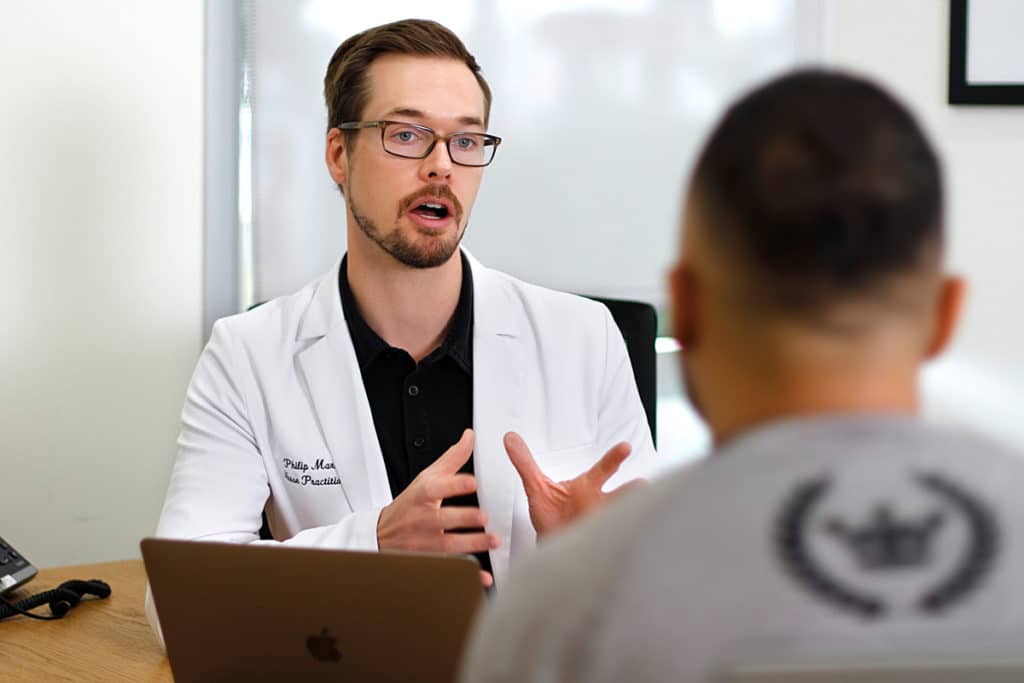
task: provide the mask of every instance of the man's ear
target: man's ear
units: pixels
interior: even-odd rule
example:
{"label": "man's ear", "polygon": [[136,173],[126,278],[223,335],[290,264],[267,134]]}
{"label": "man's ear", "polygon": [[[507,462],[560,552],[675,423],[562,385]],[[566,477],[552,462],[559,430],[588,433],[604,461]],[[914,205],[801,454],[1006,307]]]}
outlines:
{"label": "man's ear", "polygon": [[933,358],[946,349],[952,339],[961,315],[967,287],[965,280],[961,277],[955,276],[947,276],[942,282],[933,325],[932,335],[926,353],[926,358]]}
{"label": "man's ear", "polygon": [[672,334],[685,350],[694,348],[698,342],[697,322],[698,318],[697,283],[692,270],[683,264],[678,264],[669,273],[669,288],[671,304],[671,312]]}
{"label": "man's ear", "polygon": [[348,152],[346,137],[338,128],[331,128],[327,135],[325,155],[325,162],[331,177],[337,185],[342,186],[347,183],[348,169]]}

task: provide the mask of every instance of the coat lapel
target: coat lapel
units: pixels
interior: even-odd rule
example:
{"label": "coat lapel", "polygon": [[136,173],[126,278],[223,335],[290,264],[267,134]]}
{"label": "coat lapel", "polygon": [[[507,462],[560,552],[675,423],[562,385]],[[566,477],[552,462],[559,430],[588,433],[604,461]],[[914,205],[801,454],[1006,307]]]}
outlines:
{"label": "coat lapel", "polygon": [[337,282],[338,272],[337,267],[319,282],[310,307],[299,328],[299,341],[309,343],[297,356],[325,440],[350,508],[354,511],[366,510],[387,505],[392,499],[386,471],[352,342],[343,316]]}
{"label": "coat lapel", "polygon": [[[522,334],[525,325],[522,304],[502,278],[469,255],[474,282],[474,323],[473,342],[474,428],[476,435],[474,459],[480,505],[489,513],[488,530],[500,536],[503,544],[491,554],[496,582],[502,584],[507,576],[515,499],[522,494],[522,484],[505,451],[502,440],[506,431],[523,431],[521,402],[526,364]],[[388,479],[352,342],[341,310],[336,268],[319,281],[312,303],[299,329],[299,344],[307,344],[297,358],[326,442],[350,507],[355,511],[383,507],[392,501]]]}
{"label": "coat lapel", "polygon": [[502,545],[491,554],[496,584],[501,586],[507,574],[515,499],[522,489],[521,482],[504,449],[503,436],[507,431],[522,431],[520,408],[525,366],[521,333],[523,315],[522,304],[499,276],[470,257],[474,285],[473,388],[475,444],[474,467],[478,485],[478,498],[489,519],[488,530],[502,538]]}

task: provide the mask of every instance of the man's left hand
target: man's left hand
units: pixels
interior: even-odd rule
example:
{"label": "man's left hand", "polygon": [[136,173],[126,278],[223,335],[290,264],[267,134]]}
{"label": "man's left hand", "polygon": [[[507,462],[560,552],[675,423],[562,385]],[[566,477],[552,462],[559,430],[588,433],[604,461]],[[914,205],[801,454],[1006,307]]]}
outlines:
{"label": "man's left hand", "polygon": [[539,537],[550,533],[564,526],[627,489],[644,482],[638,478],[606,493],[601,488],[615,473],[631,452],[631,445],[625,442],[618,443],[605,453],[590,469],[571,480],[556,482],[548,477],[540,470],[524,440],[516,432],[508,432],[504,437],[504,445],[512,463],[521,477],[528,500],[530,519]]}

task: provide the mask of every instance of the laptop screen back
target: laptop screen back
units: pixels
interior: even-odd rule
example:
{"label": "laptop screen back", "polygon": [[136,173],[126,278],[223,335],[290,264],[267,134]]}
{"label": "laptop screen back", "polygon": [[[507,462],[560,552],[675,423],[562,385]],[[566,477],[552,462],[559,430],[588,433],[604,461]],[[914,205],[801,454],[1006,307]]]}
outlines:
{"label": "laptop screen back", "polygon": [[184,682],[240,679],[305,681],[340,680],[351,682],[400,680],[453,681],[464,643],[473,618],[483,598],[477,563],[469,558],[416,554],[327,550],[154,539],[146,539],[140,544],[175,680]]}

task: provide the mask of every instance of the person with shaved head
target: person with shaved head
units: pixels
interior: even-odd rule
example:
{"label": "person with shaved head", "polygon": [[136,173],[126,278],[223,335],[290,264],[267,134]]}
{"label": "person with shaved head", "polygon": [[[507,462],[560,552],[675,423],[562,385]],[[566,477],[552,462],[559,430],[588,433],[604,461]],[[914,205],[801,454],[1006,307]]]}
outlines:
{"label": "person with shaved head", "polygon": [[[964,296],[964,282],[945,271],[944,201],[939,159],[914,117],[893,95],[866,79],[842,73],[814,70],[791,73],[760,86],[729,107],[701,151],[687,189],[678,261],[669,277],[674,333],[681,345],[687,391],[710,427],[714,444],[712,455],[605,509],[543,545],[484,612],[465,659],[464,683],[841,680],[823,676],[840,665],[956,664],[979,651],[1014,653],[1024,619],[1024,598],[1018,586],[1024,563],[1024,463],[1020,455],[972,435],[933,425],[919,417],[921,366],[949,344]],[[915,680],[954,680],[925,674]]]}

